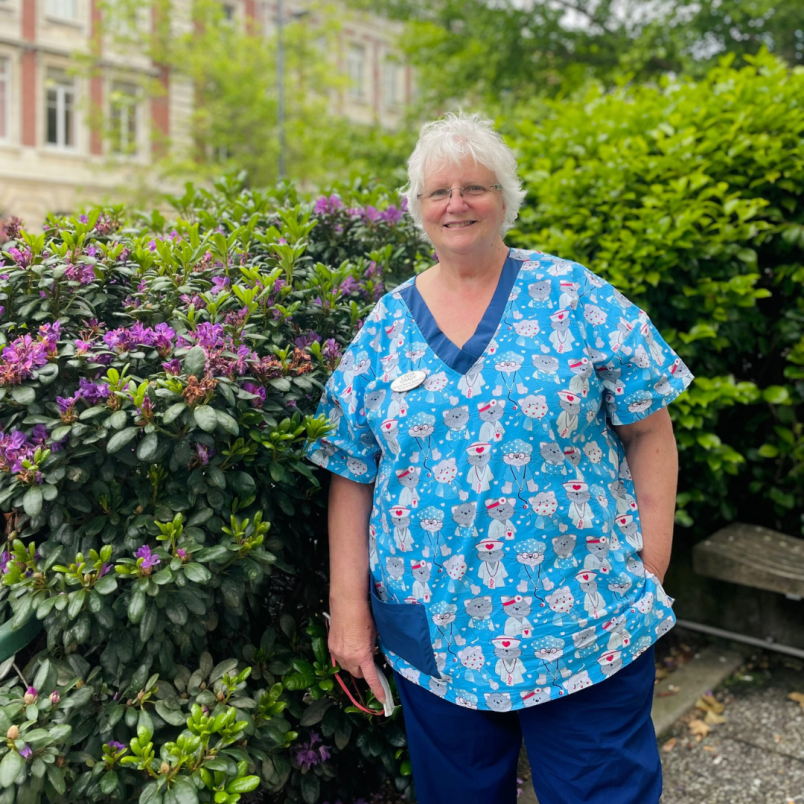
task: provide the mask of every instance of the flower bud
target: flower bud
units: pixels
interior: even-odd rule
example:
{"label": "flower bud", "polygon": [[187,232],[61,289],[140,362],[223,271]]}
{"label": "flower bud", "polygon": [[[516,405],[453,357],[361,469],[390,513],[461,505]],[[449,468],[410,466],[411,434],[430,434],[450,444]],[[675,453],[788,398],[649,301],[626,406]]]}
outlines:
{"label": "flower bud", "polygon": [[167,775],[170,771],[170,767],[168,763],[164,761],[161,763],[160,770],[160,774],[165,775]]}
{"label": "flower bud", "polygon": [[76,683],[75,687],[78,689],[82,688],[85,684],[85,682],[81,679],[79,679]]}
{"label": "flower bud", "polygon": [[50,696],[50,700],[53,705],[57,705],[60,701],[60,695],[57,690],[56,692],[55,689],[51,694]]}
{"label": "flower bud", "polygon": [[225,697],[224,693],[221,691],[219,691],[216,696],[218,701],[223,701]]}
{"label": "flower bud", "polygon": [[23,697],[24,704],[32,704],[36,702],[38,696],[38,692],[35,687],[29,686],[26,691]]}
{"label": "flower bud", "polygon": [[19,737],[19,728],[15,725],[11,725],[7,732],[7,738],[11,740],[17,740]]}

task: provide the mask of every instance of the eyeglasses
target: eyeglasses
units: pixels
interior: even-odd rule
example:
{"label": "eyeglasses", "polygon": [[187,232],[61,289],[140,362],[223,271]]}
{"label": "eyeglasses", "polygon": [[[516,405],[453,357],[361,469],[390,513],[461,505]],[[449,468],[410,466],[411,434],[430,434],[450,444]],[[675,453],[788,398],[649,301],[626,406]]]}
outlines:
{"label": "eyeglasses", "polygon": [[428,193],[421,193],[417,195],[417,198],[429,204],[438,204],[450,199],[453,191],[458,190],[462,198],[467,197],[477,199],[488,195],[490,190],[501,190],[503,185],[499,184],[484,185],[474,184],[463,187],[455,188],[439,188]]}

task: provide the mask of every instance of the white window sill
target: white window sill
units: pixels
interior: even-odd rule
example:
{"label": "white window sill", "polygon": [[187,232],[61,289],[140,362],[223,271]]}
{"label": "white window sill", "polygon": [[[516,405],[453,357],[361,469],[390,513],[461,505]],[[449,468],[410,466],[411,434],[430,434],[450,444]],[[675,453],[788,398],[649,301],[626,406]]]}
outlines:
{"label": "white window sill", "polygon": [[81,30],[85,27],[83,21],[66,18],[62,18],[49,15],[46,15],[45,19],[49,23],[66,26]]}

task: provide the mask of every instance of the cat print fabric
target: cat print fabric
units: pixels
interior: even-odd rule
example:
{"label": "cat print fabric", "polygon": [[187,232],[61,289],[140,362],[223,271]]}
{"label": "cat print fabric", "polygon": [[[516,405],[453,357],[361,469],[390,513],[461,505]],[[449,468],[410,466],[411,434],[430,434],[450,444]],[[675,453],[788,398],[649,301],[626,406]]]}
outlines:
{"label": "cat print fabric", "polygon": [[[556,699],[607,678],[641,654],[675,623],[670,599],[639,557],[642,544],[638,502],[622,444],[611,426],[632,424],[664,408],[687,388],[694,377],[642,311],[607,282],[579,264],[540,252],[510,249],[493,301],[472,339],[459,349],[441,334],[410,279],[380,299],[327,384],[319,409],[334,427],[330,435],[309,446],[306,456],[317,465],[357,482],[375,484],[368,545],[372,590],[387,612],[410,615],[412,605],[425,621],[439,677],[423,673],[421,658],[390,648],[390,629],[378,641],[392,667],[413,682],[458,705],[503,712]],[[415,369],[426,372],[424,383],[403,393],[392,390],[391,382]],[[409,615],[391,619],[403,629]]]}

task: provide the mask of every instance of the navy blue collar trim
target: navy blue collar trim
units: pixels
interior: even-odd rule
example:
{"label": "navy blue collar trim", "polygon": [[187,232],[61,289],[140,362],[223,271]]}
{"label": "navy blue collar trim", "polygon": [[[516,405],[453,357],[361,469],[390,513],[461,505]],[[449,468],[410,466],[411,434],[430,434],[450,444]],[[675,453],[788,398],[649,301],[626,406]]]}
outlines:
{"label": "navy blue collar trim", "polygon": [[441,361],[459,374],[466,374],[469,370],[485,352],[499,325],[521,266],[521,261],[512,259],[509,252],[503,267],[494,295],[472,337],[460,348],[447,338],[438,326],[431,312],[416,286],[415,281],[400,290],[400,294],[408,307],[425,340]]}

